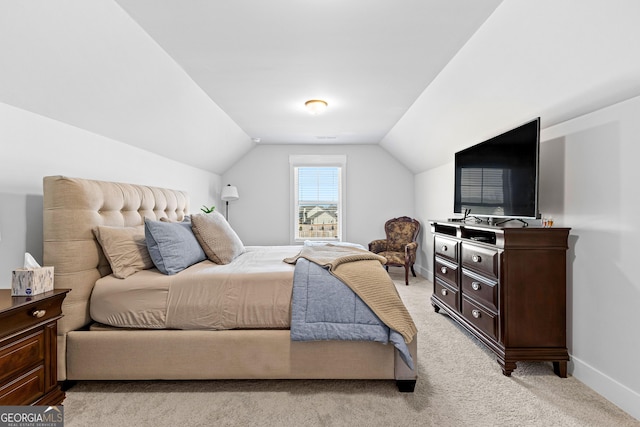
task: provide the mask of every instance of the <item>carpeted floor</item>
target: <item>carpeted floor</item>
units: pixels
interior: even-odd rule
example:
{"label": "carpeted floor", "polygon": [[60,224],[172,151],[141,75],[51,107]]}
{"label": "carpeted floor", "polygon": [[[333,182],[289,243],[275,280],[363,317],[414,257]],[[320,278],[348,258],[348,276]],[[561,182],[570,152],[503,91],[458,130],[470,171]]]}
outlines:
{"label": "carpeted floor", "polygon": [[80,382],[68,391],[64,404],[65,426],[324,426],[579,426],[640,426],[639,422],[571,376],[565,380],[555,376],[550,363],[520,363],[510,378],[504,376],[493,355],[443,314],[436,314],[430,305],[431,283],[421,278],[412,278],[410,286],[404,286],[402,269],[394,268],[391,272],[397,287],[419,329],[418,354],[419,379],[414,393],[398,393],[394,381],[168,381]]}

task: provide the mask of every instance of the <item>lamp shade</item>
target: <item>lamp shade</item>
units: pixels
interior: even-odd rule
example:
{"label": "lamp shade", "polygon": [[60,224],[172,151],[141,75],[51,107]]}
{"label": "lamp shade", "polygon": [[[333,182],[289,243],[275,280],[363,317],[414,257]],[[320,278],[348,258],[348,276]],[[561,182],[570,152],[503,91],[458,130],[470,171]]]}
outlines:
{"label": "lamp shade", "polygon": [[224,201],[231,201],[238,200],[239,196],[238,191],[236,186],[231,186],[229,183],[227,186],[223,187],[221,194],[221,199]]}

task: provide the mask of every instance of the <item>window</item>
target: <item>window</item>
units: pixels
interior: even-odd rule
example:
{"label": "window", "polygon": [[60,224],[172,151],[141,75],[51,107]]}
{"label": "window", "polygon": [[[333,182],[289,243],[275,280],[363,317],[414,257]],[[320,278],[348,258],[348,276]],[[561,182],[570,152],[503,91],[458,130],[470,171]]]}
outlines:
{"label": "window", "polygon": [[344,193],[344,178],[346,162],[346,156],[290,156],[292,188],[292,242],[298,242],[308,240],[332,240],[341,241],[344,233],[343,210],[342,202]]}

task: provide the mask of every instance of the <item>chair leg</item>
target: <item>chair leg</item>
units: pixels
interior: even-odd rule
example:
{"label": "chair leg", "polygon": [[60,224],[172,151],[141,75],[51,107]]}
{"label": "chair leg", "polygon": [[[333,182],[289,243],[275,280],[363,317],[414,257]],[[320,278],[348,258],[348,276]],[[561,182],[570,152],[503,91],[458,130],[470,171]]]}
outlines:
{"label": "chair leg", "polygon": [[412,264],[411,266],[411,270],[413,277],[417,277],[415,271],[414,272],[414,267]]}
{"label": "chair leg", "polygon": [[405,265],[405,283],[407,287],[409,284],[408,278],[409,270],[409,266],[407,265]]}

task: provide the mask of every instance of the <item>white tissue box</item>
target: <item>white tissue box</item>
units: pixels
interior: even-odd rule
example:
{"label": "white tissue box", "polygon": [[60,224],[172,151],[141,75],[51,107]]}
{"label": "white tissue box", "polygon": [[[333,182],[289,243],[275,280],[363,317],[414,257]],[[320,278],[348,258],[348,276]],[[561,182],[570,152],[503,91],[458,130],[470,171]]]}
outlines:
{"label": "white tissue box", "polygon": [[39,267],[41,268],[27,269],[23,268],[17,269],[12,272],[12,296],[26,296],[35,295],[54,290],[54,267]]}

